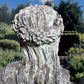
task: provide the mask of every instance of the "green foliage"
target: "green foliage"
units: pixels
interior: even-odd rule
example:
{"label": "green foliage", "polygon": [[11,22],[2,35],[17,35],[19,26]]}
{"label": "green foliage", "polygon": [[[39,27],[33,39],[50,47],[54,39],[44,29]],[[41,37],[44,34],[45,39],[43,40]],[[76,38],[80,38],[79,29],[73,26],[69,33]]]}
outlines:
{"label": "green foliage", "polygon": [[6,24],[1,22],[0,25],[0,38],[3,38],[8,29],[7,27],[8,27]]}
{"label": "green foliage", "polygon": [[14,40],[18,41],[18,37],[17,36],[11,28],[11,25],[5,24],[7,23],[0,22],[0,39],[7,39]]}
{"label": "green foliage", "polygon": [[11,22],[11,20],[10,22],[11,18],[10,14],[8,10],[7,4],[5,4],[1,7],[0,8],[0,22],[4,22],[8,24],[12,23]]}
{"label": "green foliage", "polygon": [[59,5],[58,10],[57,8],[58,13],[62,15],[65,27],[65,31],[73,31],[71,30],[79,31],[81,23],[82,23],[82,11],[80,6],[78,6],[78,3],[74,2],[76,3],[70,3],[69,1],[67,2],[61,1],[61,3]]}
{"label": "green foliage", "polygon": [[[84,70],[84,58],[80,57],[79,55],[75,56],[76,55],[70,55],[68,59],[67,59],[71,67],[74,67],[72,68],[76,71],[74,72],[83,72]],[[81,58],[82,58],[82,59],[81,60]]]}
{"label": "green foliage", "polygon": [[26,7],[30,6],[30,3],[28,1],[27,4],[24,6]]}
{"label": "green foliage", "polygon": [[71,48],[67,51],[71,54],[75,54],[75,48],[73,47]]}
{"label": "green foliage", "polygon": [[11,49],[15,51],[20,51],[20,46],[18,42],[14,40],[3,39],[5,40],[0,40],[0,47],[4,49],[8,49],[11,50]]}
{"label": "green foliage", "polygon": [[7,25],[6,23],[0,22],[0,39],[4,38],[4,37],[6,33],[14,33],[11,29],[11,25]]}
{"label": "green foliage", "polygon": [[[80,41],[80,44],[74,44],[73,47],[70,48],[66,53],[67,56],[61,56],[61,60],[66,60],[67,61],[69,66],[66,68],[70,70],[71,76],[71,81],[78,82],[80,78],[84,75],[84,40],[83,42],[84,38],[84,34],[82,33],[83,34],[79,33],[78,33]],[[67,32],[64,32],[64,36],[66,33]],[[69,32],[68,31],[68,33],[69,33]],[[75,39],[75,38],[74,37],[74,39]],[[71,39],[71,41],[72,41],[72,40]]]}
{"label": "green foliage", "polygon": [[83,76],[84,72],[84,49],[80,48],[80,46],[79,45],[75,45],[75,46],[70,48],[67,53],[68,56],[66,57],[65,58],[69,64],[68,70],[69,69],[71,73],[71,80],[77,82],[78,82],[79,79]]}
{"label": "green foliage", "polygon": [[22,59],[22,53],[20,51],[20,46],[17,40],[18,40],[18,39],[15,33],[14,32],[13,30],[12,32],[11,25],[5,24],[7,23],[0,22],[0,71],[2,69],[7,65],[9,64],[7,63],[10,63],[14,61],[17,61]]}
{"label": "green foliage", "polygon": [[81,48],[83,48],[84,50],[84,33],[81,33],[79,34],[80,38]]}
{"label": "green foliage", "polygon": [[83,20],[80,27],[80,32],[83,33],[84,33],[84,20]]}
{"label": "green foliage", "polygon": [[5,34],[7,32],[7,28],[3,27],[0,25],[0,34]]}
{"label": "green foliage", "polygon": [[76,75],[75,73],[75,81],[78,82],[80,78],[84,76],[84,72],[80,73],[78,71]]}
{"label": "green foliage", "polygon": [[4,37],[4,39],[14,40],[18,41],[18,38],[16,34],[14,33],[6,33]]}
{"label": "green foliage", "polygon": [[[20,46],[18,42],[19,41],[14,41],[17,40],[18,40],[16,34],[11,30],[11,26],[6,24],[7,23],[4,23],[0,22],[0,70],[3,69],[7,64],[8,66],[8,63],[19,60],[22,58],[22,55],[20,51]],[[11,40],[8,40],[9,39]]]}
{"label": "green foliage", "polygon": [[84,40],[84,33],[80,34],[82,33],[78,34],[80,35],[80,40]]}
{"label": "green foliage", "polygon": [[52,1],[48,1],[44,4],[47,5],[51,7],[53,6],[53,2]]}
{"label": "green foliage", "polygon": [[58,8],[58,7],[54,4],[53,8],[56,12]]}
{"label": "green foliage", "polygon": [[63,35],[78,35],[80,34],[76,31],[65,31],[64,30]]}
{"label": "green foliage", "polygon": [[16,13],[20,12],[18,11],[30,5],[28,2],[26,5],[22,4],[20,4],[15,8],[12,9],[10,13],[7,5],[7,4],[2,5],[2,7],[0,7],[0,22],[5,22],[3,23],[11,24],[12,21]]}
{"label": "green foliage", "polygon": [[12,21],[16,13],[17,14],[19,11],[20,10],[22,9],[25,8],[25,5],[23,4],[19,4],[21,5],[18,5],[16,9],[14,7],[11,11],[11,19]]}
{"label": "green foliage", "polygon": [[22,55],[21,52],[16,52],[11,50],[5,49],[7,50],[0,49],[0,70],[4,68],[4,67],[8,65],[8,63],[22,59]]}
{"label": "green foliage", "polygon": [[80,78],[84,76],[84,72],[81,73],[77,72],[74,77],[72,76],[70,76],[71,80],[73,80],[78,84],[79,84],[79,82]]}
{"label": "green foliage", "polygon": [[18,8],[13,8],[11,11],[11,19],[12,21],[15,15],[16,14],[22,9],[30,5],[28,2],[25,6],[24,4],[20,4],[16,7]]}

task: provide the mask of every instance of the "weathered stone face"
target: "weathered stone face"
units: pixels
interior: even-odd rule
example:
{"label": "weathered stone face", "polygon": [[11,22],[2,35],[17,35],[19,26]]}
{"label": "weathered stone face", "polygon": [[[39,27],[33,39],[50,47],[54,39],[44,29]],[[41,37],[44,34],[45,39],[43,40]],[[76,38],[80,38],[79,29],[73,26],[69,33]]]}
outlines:
{"label": "weathered stone face", "polygon": [[[23,53],[23,56],[22,63],[18,62],[12,63],[14,64],[10,64],[2,71],[0,72],[4,74],[1,74],[0,77],[1,78],[0,80],[2,83],[3,84],[38,84],[70,84],[69,77],[70,79],[69,73],[67,70],[63,69],[60,65],[59,57],[58,56],[59,44],[61,33],[63,32],[64,28],[63,21],[60,15],[55,11],[51,8],[47,6],[43,5],[37,6],[39,5],[34,5],[36,6],[30,6],[24,9],[20,10],[21,11],[17,14],[15,16],[14,21],[13,19],[12,29],[15,31],[19,38],[20,39],[21,49]],[[18,67],[17,65],[18,63]]]}

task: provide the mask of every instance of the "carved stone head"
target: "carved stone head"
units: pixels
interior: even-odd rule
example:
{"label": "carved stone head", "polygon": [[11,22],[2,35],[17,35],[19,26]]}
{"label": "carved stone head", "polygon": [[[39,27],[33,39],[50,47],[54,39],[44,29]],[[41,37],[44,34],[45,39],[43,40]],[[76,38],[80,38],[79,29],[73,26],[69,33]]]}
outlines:
{"label": "carved stone head", "polygon": [[55,41],[55,39],[59,37],[63,31],[64,29],[63,20],[59,14],[50,7],[49,6],[41,5],[40,6],[36,5],[34,6],[30,6],[23,9],[19,11],[19,13],[15,15],[12,26],[12,28],[17,34],[21,41],[29,45],[33,45],[34,46],[38,45],[47,44],[51,43]]}

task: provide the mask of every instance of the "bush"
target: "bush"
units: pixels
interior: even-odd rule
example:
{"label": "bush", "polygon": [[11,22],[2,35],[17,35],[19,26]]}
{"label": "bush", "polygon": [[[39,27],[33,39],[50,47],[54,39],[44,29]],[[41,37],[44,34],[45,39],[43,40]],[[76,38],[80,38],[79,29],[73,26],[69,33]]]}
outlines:
{"label": "bush", "polygon": [[80,35],[80,40],[84,40],[84,33],[81,34],[80,32],[79,37]]}
{"label": "bush", "polygon": [[73,79],[77,82],[79,82],[79,79],[84,76],[84,72],[80,73],[78,71],[76,75],[75,73],[75,79]]}
{"label": "bush", "polygon": [[75,54],[75,49],[76,48],[72,47],[67,51],[71,54]]}
{"label": "bush", "polygon": [[78,81],[82,75],[82,74],[84,71],[84,49],[80,48],[80,46],[79,45],[75,45],[75,46],[70,48],[67,53],[68,56],[65,57],[66,61],[70,64],[69,65],[67,68],[70,70],[71,76],[71,80],[77,82],[78,82]]}
{"label": "bush", "polygon": [[68,55],[66,59],[70,65],[72,67],[74,67],[72,68],[76,71],[74,72],[83,72],[84,70],[84,56],[83,58],[84,49],[76,48],[73,47],[68,50]]}
{"label": "bush", "polygon": [[4,38],[4,36],[7,31],[6,24],[4,23],[0,23],[0,39]]}
{"label": "bush", "polygon": [[0,70],[4,68],[4,67],[8,65],[8,63],[10,63],[14,61],[20,60],[22,57],[22,56],[21,52],[16,52],[11,50],[5,49],[7,50],[0,49]]}
{"label": "bush", "polygon": [[6,67],[4,66],[8,65],[8,63],[15,61],[17,61],[21,59],[22,57],[22,55],[20,51],[20,44],[18,43],[18,39],[15,33],[14,32],[13,30],[12,32],[11,25],[8,25],[5,23],[0,22],[0,70],[4,68],[2,67]]}
{"label": "bush", "polygon": [[11,27],[12,26],[5,23],[1,22],[0,23],[0,39],[3,39],[6,33],[14,33],[14,31],[12,31]]}
{"label": "bush", "polygon": [[76,73],[77,72],[83,72],[84,70],[84,59],[82,58],[81,60],[80,56],[74,56],[74,54],[72,58],[70,58],[71,60],[69,62],[71,66],[72,66]]}
{"label": "bush", "polygon": [[16,34],[14,33],[6,33],[4,37],[4,39],[7,39],[14,40],[18,41],[18,38]]}
{"label": "bush", "polygon": [[2,39],[4,40],[0,40],[0,47],[4,49],[7,49],[16,51],[20,51],[20,46],[18,42],[14,40]]}
{"label": "bush", "polygon": [[[5,31],[2,31],[2,32],[6,33],[6,32],[13,32],[11,28],[11,25],[8,25],[9,24],[3,23],[3,22],[0,22],[0,29],[1,29]],[[5,29],[5,30],[4,30]]]}

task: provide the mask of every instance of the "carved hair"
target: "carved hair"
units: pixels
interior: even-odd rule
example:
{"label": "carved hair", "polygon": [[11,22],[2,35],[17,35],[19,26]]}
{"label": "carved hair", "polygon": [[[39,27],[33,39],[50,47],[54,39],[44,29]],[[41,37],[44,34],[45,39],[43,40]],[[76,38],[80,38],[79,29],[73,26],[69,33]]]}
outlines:
{"label": "carved hair", "polygon": [[58,13],[51,8],[47,7],[49,6],[45,6],[39,5],[41,6],[34,5],[36,6],[30,6],[19,11],[19,13],[15,15],[12,26],[12,28],[17,34],[20,39],[21,40],[26,43],[30,45],[39,45],[43,44],[50,43],[54,42],[56,38],[60,35],[60,33],[64,30],[63,21],[60,15],[58,15]]}

